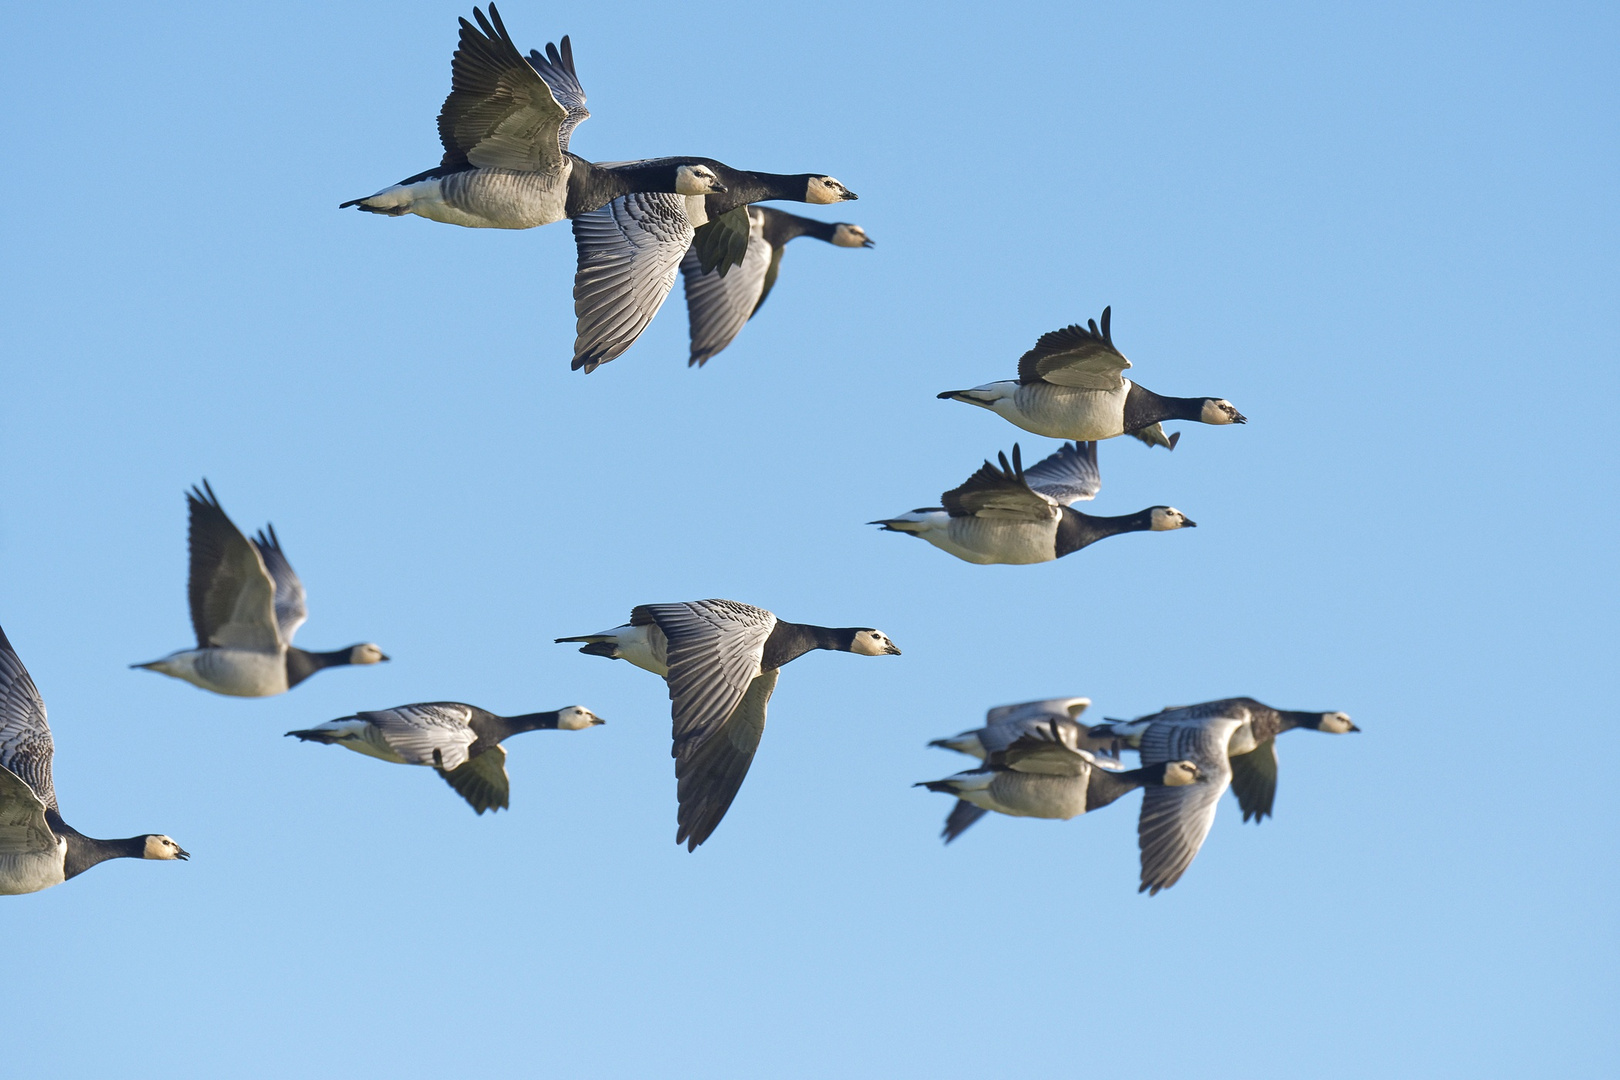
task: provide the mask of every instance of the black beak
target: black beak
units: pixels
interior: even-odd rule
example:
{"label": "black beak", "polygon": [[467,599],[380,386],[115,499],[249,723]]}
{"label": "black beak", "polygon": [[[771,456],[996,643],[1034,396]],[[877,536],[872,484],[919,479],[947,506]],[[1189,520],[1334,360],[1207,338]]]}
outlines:
{"label": "black beak", "polygon": [[845,193],[846,197],[844,201],[853,201],[858,200],[859,196],[846,188]]}
{"label": "black beak", "polygon": [[1233,422],[1237,424],[1247,424],[1247,419],[1241,413],[1234,414]]}
{"label": "black beak", "polygon": [[725,193],[729,190],[725,186],[717,181],[713,183],[711,194],[718,194]]}
{"label": "black beak", "polygon": [[1190,519],[1183,517],[1183,527],[1197,527],[1197,523]]}
{"label": "black beak", "polygon": [[1347,733],[1360,733],[1361,729],[1357,726],[1352,723],[1348,729]]}
{"label": "black beak", "polygon": [[605,719],[599,717],[595,717],[592,721],[592,726],[596,726],[603,725],[606,723]]}
{"label": "black beak", "polygon": [[886,652],[887,655],[902,655],[901,650],[891,642],[887,645]]}
{"label": "black beak", "polygon": [[189,860],[190,854],[183,849],[176,848],[176,857],[182,861]]}
{"label": "black beak", "polygon": [[875,242],[870,239],[865,239],[861,245],[861,247],[866,248],[871,248],[875,247]]}
{"label": "black beak", "polygon": [[380,657],[379,662],[389,662],[391,659],[387,654],[381,654]]}

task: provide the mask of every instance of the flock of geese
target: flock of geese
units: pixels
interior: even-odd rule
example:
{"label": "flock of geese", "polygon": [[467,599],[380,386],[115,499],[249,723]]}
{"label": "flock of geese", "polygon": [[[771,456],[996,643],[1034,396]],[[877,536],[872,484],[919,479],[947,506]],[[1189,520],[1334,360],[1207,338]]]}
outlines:
{"label": "flock of geese", "polygon": [[[857,197],[831,175],[748,172],[699,156],[595,164],[569,151],[571,132],[589,116],[569,39],[523,56],[493,6],[462,21],[450,92],[437,119],[444,154],[438,166],[341,206],[478,228],[528,229],[569,218],[577,244],[575,370],[592,371],[630,349],[683,275],[690,323],[690,365],[701,366],[728,346],[771,293],[787,242],[805,235],[851,249],[873,246],[857,224],[822,222],[754,204],[774,199],[830,205]],[[1079,720],[1090,700],[1075,696],[991,708],[983,726],[931,744],[977,758],[978,767],[919,785],[954,798],[942,835],[951,843],[986,813],[1064,820],[1102,808],[1140,787],[1141,890],[1156,893],[1178,881],[1205,841],[1222,793],[1231,788],[1247,822],[1271,815],[1277,779],[1276,736],[1297,727],[1335,734],[1358,731],[1345,713],[1277,710],[1250,698],[1230,698],[1092,725]],[[1019,361],[1016,378],[937,395],[989,410],[1028,432],[1066,442],[1028,469],[1017,444],[928,506],[871,523],[915,536],[970,564],[1051,562],[1114,534],[1193,527],[1186,514],[1163,504],[1120,516],[1094,516],[1072,508],[1100,492],[1097,443],[1123,435],[1173,450],[1181,434],[1164,432],[1166,420],[1241,425],[1246,419],[1222,397],[1163,397],[1124,377],[1132,364],[1113,344],[1108,308],[1099,319],[1046,333]],[[677,841],[692,850],[709,839],[735,799],[763,736],[767,707],[784,665],[814,650],[892,657],[901,650],[879,629],[793,623],[761,607],[722,599],[637,605],[625,623],[597,633],[558,638],[588,655],[625,660],[664,679],[670,697],[677,794]],[[308,615],[305,590],[271,526],[250,537],[233,523],[206,481],[189,493],[189,607],[197,645],[133,667],[168,675],[214,693],[252,698],[282,694],[325,668],[383,663],[390,658],[369,641],[330,651],[306,651],[291,643]],[[9,639],[0,629],[0,895],[38,892],[111,858],[186,859],[189,854],[165,834],[98,841],[64,822],[52,781],[53,745],[43,700]],[[582,705],[507,717],[465,703],[442,701],[357,713],[286,734],[394,763],[431,767],[479,814],[510,806],[505,740],[527,731],[589,729],[605,722]],[[1138,768],[1124,768],[1126,750],[1139,754]]]}

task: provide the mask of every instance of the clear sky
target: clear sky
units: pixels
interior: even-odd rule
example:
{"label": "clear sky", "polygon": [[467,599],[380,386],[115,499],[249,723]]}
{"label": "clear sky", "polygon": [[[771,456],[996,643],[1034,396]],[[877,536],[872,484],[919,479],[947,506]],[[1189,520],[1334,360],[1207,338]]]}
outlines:
{"label": "clear sky", "polygon": [[[9,139],[0,404],[0,618],[50,705],[64,815],[94,836],[168,831],[194,854],[190,864],[112,863],[47,893],[3,900],[6,1073],[44,1077],[976,1077],[1018,1075],[1285,1077],[1609,1075],[1615,1053],[1617,840],[1611,734],[1615,607],[1617,19],[1608,5],[835,5],[753,16],[736,5],[506,5],[506,25],[526,47],[570,33],[593,114],[573,148],[596,161],[699,152],[745,168],[832,173],[861,201],[808,212],[865,226],[875,251],[796,242],[763,313],[705,370],[688,370],[678,295],[633,350],[589,377],[570,371],[574,250],[567,225],[510,233],[337,211],[337,204],[437,163],[435,128],[462,3],[34,5],[11,10],[0,53]],[[1076,822],[988,819],[948,850],[936,839],[948,800],[910,787],[967,761],[924,745],[1008,701],[1073,693],[1111,717],[1229,695],[1353,714],[1363,735],[1285,737],[1275,820],[1244,826],[1230,797],[1186,878],[1156,899],[1136,895],[1135,798]],[[1042,567],[977,567],[861,523],[932,501],[998,449],[1056,446],[934,393],[1004,377],[1038,335],[1109,305],[1116,339],[1150,389],[1229,397],[1249,426],[1187,429],[1173,455],[1122,439],[1102,445],[1100,514],[1173,503],[1198,530],[1118,538]],[[550,642],[619,623],[635,603],[713,596],[746,600],[798,621],[880,627],[906,651],[899,659],[813,654],[785,670],[754,769],[722,827],[694,856],[676,847],[666,691],[652,675]],[[187,645],[184,489],[206,475],[243,529],[273,521],[310,594],[307,649],[378,641],[394,663],[325,673],[281,698],[236,701],[125,666]],[[434,775],[281,736],[352,711],[437,698],[513,712],[587,704],[608,726],[511,742],[512,811],[478,818]]]}

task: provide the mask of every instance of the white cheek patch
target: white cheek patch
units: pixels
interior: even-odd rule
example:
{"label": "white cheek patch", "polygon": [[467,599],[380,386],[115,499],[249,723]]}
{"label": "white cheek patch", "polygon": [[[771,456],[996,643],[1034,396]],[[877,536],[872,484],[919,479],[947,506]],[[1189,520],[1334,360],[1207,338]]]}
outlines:
{"label": "white cheek patch", "polygon": [[1213,425],[1224,425],[1232,423],[1232,406],[1223,399],[1206,401],[1203,405],[1201,411],[1201,422]]}

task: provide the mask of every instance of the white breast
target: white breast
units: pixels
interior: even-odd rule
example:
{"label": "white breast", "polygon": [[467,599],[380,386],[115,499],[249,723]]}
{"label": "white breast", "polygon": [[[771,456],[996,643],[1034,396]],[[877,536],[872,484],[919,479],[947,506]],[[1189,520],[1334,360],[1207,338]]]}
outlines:
{"label": "white breast", "polygon": [[17,895],[35,892],[60,884],[65,880],[64,870],[67,841],[61,838],[56,852],[15,854],[0,854],[0,895]]}
{"label": "white breast", "polygon": [[1020,385],[1014,395],[995,404],[994,410],[1019,427],[1049,437],[1082,441],[1108,439],[1122,434],[1124,406],[1130,386],[1129,380],[1118,390],[1104,391],[1056,386],[1044,383]]}

